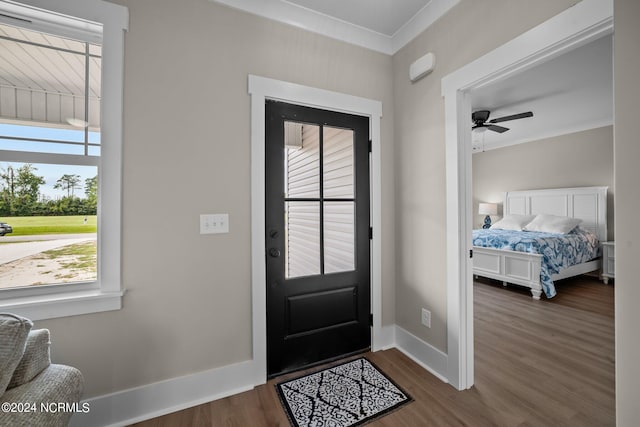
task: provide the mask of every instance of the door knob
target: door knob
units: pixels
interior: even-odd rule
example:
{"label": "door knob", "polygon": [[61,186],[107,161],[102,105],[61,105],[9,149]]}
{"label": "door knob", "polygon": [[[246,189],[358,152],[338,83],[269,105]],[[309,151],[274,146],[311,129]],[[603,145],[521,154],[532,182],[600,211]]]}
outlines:
{"label": "door knob", "polygon": [[270,248],[268,251],[269,255],[274,258],[276,258],[280,257],[280,250],[276,248]]}

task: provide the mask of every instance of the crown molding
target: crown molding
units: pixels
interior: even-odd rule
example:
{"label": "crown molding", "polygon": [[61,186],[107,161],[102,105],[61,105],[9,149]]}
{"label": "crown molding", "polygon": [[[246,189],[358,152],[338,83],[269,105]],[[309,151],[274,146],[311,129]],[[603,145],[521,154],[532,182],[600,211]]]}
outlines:
{"label": "crown molding", "polygon": [[431,0],[428,4],[423,7],[419,12],[399,29],[392,37],[392,54],[394,54],[410,42],[429,27],[459,2],[461,0]]}
{"label": "crown molding", "polygon": [[461,0],[432,0],[392,36],[386,35],[300,6],[281,0],[208,0],[253,14],[284,23],[312,32],[389,55],[393,55],[432,24],[452,7]]}

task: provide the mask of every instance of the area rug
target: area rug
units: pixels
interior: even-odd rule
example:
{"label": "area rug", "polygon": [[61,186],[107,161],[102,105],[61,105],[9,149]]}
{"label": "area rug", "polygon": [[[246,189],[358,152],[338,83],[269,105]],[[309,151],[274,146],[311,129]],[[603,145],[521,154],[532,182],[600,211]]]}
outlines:
{"label": "area rug", "polygon": [[388,413],[411,401],[411,397],[403,391],[369,361],[364,357],[291,380],[276,384],[278,395],[293,427],[327,426],[342,427],[363,425]]}

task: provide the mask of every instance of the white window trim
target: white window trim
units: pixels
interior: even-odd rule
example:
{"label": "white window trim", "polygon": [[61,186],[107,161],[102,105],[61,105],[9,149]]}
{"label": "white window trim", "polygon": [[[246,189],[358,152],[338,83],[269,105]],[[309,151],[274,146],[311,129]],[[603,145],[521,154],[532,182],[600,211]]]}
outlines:
{"label": "white window trim", "polygon": [[[39,9],[102,24],[102,51],[103,65],[102,69],[101,142],[101,162],[99,174],[100,199],[98,203],[98,274],[97,287],[78,289],[67,285],[46,287],[52,291],[24,289],[19,292],[0,294],[0,311],[15,313],[36,320],[70,316],[121,309],[123,292],[121,280],[121,221],[122,157],[124,46],[124,33],[128,28],[128,8],[101,0],[21,0],[20,2],[0,1],[0,10],[21,11],[38,18]],[[64,24],[66,20],[62,15],[58,24]],[[87,25],[84,31],[91,32],[91,25]]]}

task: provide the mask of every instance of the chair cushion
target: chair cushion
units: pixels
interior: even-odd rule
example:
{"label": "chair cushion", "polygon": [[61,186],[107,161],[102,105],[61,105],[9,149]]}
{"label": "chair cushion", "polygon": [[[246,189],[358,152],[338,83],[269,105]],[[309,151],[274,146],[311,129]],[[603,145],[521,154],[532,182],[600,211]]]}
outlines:
{"label": "chair cushion", "polygon": [[30,331],[27,338],[24,353],[20,362],[15,369],[11,380],[7,388],[7,390],[27,383],[51,364],[50,357],[50,334],[48,329],[39,329]]}
{"label": "chair cushion", "polygon": [[84,381],[81,373],[76,369],[68,366],[52,364],[28,383],[8,390],[0,398],[0,403],[9,402],[36,403],[38,410],[34,412],[27,411],[19,412],[6,412],[0,411],[0,426],[6,427],[10,426],[15,427],[62,427],[68,425],[74,411],[56,410],[49,412],[45,410],[40,410],[40,403],[49,404],[70,403],[79,402],[82,394]]}
{"label": "chair cushion", "polygon": [[30,320],[12,314],[4,313],[0,313],[0,396],[4,393],[13,375],[15,369],[19,363],[23,355],[28,334],[34,324]]}

